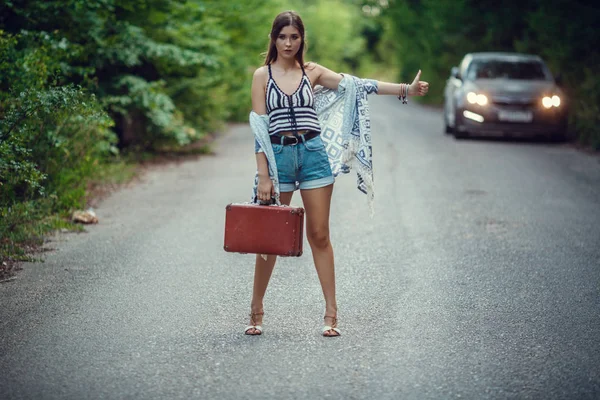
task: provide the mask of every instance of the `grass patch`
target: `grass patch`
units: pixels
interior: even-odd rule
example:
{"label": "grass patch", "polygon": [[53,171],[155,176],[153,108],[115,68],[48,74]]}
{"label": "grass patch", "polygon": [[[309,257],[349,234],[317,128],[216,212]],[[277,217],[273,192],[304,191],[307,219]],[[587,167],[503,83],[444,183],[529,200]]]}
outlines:
{"label": "grass patch", "polygon": [[59,214],[54,214],[37,219],[33,218],[29,220],[26,219],[27,216],[10,216],[17,217],[22,221],[17,226],[13,226],[7,235],[3,236],[0,241],[0,282],[7,281],[11,279],[18,269],[19,271],[18,262],[44,262],[40,257],[34,255],[39,254],[44,242],[44,237],[51,232],[58,230],[78,231],[82,231],[83,227],[73,223],[67,218]]}
{"label": "grass patch", "polygon": [[[31,262],[44,261],[35,255],[41,252],[45,237],[52,232],[58,231],[79,232],[84,231],[84,226],[72,222],[71,217],[74,210],[70,209],[56,210],[57,197],[51,195],[38,200],[16,204],[9,208],[4,210],[0,224],[0,281],[8,279],[14,274],[16,262]],[[138,165],[129,161],[119,161],[103,164],[98,164],[94,170],[94,176],[89,179],[84,201],[87,207],[93,206],[96,202],[122,185],[132,181],[137,173]]]}
{"label": "grass patch", "polygon": [[136,164],[131,161],[120,161],[101,165],[97,170],[95,176],[90,179],[90,184],[94,185],[123,184],[127,183],[135,177],[137,168]]}
{"label": "grass patch", "polygon": [[[43,249],[44,239],[48,234],[56,231],[71,232],[84,231],[84,226],[71,221],[74,209],[58,209],[59,200],[54,194],[32,201],[13,204],[9,209],[0,209],[0,282],[11,280],[20,262],[33,262],[44,261],[38,256]],[[92,176],[88,178],[84,197],[79,204],[85,204],[85,208],[96,207],[100,201],[121,187],[134,181],[146,165],[158,165],[169,162],[186,160],[213,153],[210,144],[214,137],[208,136],[187,146],[179,147],[163,147],[154,152],[123,152],[119,159],[108,163],[97,162],[94,166]],[[73,195],[66,191],[65,196]]]}

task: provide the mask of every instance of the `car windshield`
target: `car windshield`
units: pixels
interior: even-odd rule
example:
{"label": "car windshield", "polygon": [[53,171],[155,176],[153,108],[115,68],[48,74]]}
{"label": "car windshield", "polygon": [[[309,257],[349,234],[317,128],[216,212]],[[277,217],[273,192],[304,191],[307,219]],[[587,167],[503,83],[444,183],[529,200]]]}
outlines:
{"label": "car windshield", "polygon": [[480,79],[506,79],[529,80],[548,80],[542,63],[535,61],[520,61],[490,60],[475,60],[470,64],[467,74],[467,79],[471,80]]}

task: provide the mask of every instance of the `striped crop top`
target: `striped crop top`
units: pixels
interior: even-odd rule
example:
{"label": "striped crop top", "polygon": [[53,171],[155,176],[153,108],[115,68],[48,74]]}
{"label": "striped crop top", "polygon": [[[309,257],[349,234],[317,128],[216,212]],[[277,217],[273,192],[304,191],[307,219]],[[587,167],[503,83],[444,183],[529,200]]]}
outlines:
{"label": "striped crop top", "polygon": [[272,76],[271,65],[268,65],[269,77],[266,89],[266,110],[269,117],[269,136],[281,132],[292,132],[296,135],[298,131],[309,130],[320,132],[320,126],[314,106],[314,97],[311,83],[302,66],[302,77],[299,85],[295,92],[291,95],[284,93],[278,86]]}

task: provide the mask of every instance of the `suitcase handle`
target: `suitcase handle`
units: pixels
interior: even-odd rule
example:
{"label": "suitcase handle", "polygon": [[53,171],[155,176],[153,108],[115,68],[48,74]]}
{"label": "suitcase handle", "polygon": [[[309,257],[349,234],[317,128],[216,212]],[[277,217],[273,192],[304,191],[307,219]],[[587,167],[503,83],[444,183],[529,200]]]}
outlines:
{"label": "suitcase handle", "polygon": [[281,205],[280,201],[276,197],[272,196],[269,203],[265,203],[261,201],[258,201],[257,196],[255,196],[253,200],[253,203],[261,205],[271,205],[275,204],[277,205]]}

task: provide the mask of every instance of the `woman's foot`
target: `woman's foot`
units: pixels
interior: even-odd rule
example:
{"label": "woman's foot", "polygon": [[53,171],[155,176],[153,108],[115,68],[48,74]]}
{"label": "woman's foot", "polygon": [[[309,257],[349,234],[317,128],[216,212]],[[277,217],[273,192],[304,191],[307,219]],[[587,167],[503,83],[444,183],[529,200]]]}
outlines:
{"label": "woman's foot", "polygon": [[327,316],[327,314],[324,318],[325,324],[324,329],[323,327],[322,335],[328,337],[334,337],[339,336],[341,335],[341,331],[337,328],[337,317],[335,316]]}
{"label": "woman's foot", "polygon": [[264,313],[263,310],[259,312],[250,312],[250,323],[245,329],[245,335],[262,335],[262,321]]}

